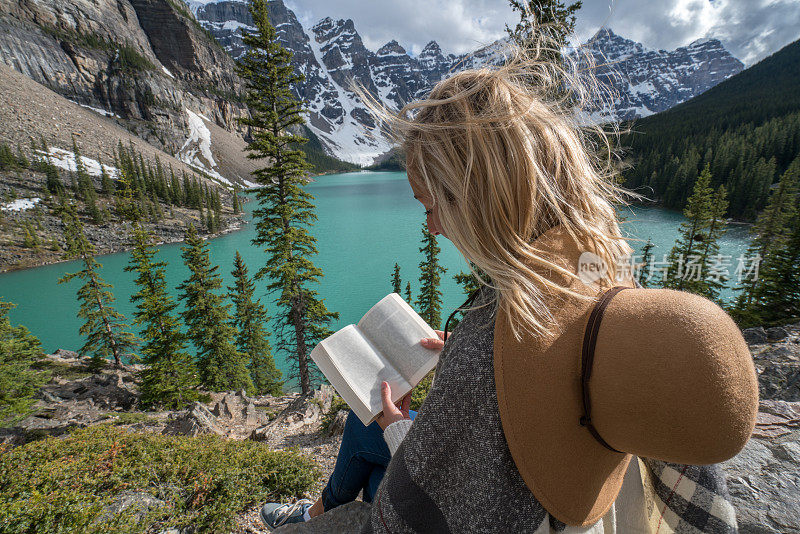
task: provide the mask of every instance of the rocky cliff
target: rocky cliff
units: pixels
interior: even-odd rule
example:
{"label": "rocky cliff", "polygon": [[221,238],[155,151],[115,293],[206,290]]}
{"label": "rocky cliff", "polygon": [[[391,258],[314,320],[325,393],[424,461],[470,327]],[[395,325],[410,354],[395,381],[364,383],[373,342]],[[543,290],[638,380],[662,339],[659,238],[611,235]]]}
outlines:
{"label": "rocky cliff", "polygon": [[233,60],[212,36],[198,24],[185,4],[172,0],[19,0],[0,0],[0,61],[63,96],[101,115],[112,117],[121,125],[147,142],[169,154],[178,155],[192,133],[191,112],[207,118],[208,122],[242,139],[236,119],[247,112],[239,97],[241,85],[234,72]]}

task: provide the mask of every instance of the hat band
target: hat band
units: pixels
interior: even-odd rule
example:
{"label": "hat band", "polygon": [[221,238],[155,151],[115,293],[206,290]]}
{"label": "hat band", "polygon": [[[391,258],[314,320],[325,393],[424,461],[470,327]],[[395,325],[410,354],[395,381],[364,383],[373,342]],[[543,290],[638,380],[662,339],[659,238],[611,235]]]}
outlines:
{"label": "hat band", "polygon": [[602,317],[606,308],[615,295],[621,291],[629,288],[625,286],[615,286],[604,293],[593,309],[588,320],[583,343],[582,354],[581,380],[584,414],[579,420],[580,426],[586,426],[594,438],[602,445],[613,452],[624,453],[610,446],[600,435],[591,420],[591,406],[589,388],[589,381],[591,374],[597,337]]}

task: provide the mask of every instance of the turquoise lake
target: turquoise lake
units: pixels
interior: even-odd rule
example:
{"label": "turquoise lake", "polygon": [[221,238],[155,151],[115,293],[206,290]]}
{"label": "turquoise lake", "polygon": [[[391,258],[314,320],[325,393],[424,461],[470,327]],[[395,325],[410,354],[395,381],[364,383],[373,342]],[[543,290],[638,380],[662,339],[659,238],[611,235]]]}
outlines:
{"label": "turquoise lake", "polygon": [[[396,261],[400,266],[404,286],[410,279],[415,298],[418,287],[421,229],[425,217],[422,205],[414,197],[404,173],[360,172],[319,177],[306,187],[316,198],[318,220],[313,230],[320,253],[312,261],[326,273],[317,288],[329,310],[339,312],[340,318],[334,329],[356,322],[372,305],[391,291],[390,277]],[[24,324],[40,339],[46,353],[61,348],[76,350],[84,343],[78,332],[81,322],[77,317],[78,305],[75,295],[80,281],[59,285],[56,280],[65,273],[81,269],[77,262],[65,262],[0,275],[0,297],[17,305],[9,314],[13,324]],[[653,240],[655,257],[659,261],[675,242],[679,225],[684,219],[682,213],[649,207],[630,207],[619,212],[626,220],[622,227],[627,236],[645,241],[630,241],[637,254],[648,237]],[[241,230],[210,240],[212,263],[218,264],[226,286],[232,282],[231,271],[235,251],[241,253],[252,275],[266,260],[264,253],[250,243],[255,233],[253,225],[248,223]],[[117,309],[131,319],[134,309],[129,299],[134,290],[133,274],[122,271],[129,261],[129,253],[117,253],[98,257],[103,266],[102,276],[113,285]],[[443,319],[466,298],[452,276],[467,268],[463,259],[448,239],[440,238],[441,262],[447,269],[440,286],[444,296]],[[161,245],[157,259],[168,262],[167,279],[175,297],[178,293],[175,287],[189,275],[180,258],[181,243]],[[732,274],[738,256],[745,253],[749,241],[748,226],[731,224],[721,243],[721,254],[733,256]],[[274,311],[272,299],[262,294],[266,283],[260,282],[261,298],[271,316]],[[289,367],[284,354],[276,354],[276,362],[284,373]],[[255,201],[244,204],[247,214],[255,207]],[[733,294],[729,289],[725,294],[729,299]]]}

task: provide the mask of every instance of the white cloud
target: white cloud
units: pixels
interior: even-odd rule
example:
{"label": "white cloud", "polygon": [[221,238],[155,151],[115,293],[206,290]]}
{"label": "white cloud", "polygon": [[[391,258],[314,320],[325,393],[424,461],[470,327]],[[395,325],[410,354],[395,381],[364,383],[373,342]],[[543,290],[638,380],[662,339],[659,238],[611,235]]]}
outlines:
{"label": "white cloud", "polygon": [[[701,37],[717,37],[737,57],[750,65],[800,37],[800,0],[584,0],[582,9],[577,14],[576,37],[581,43],[589,38],[603,25],[610,26],[615,33],[655,49],[675,49]],[[326,16],[352,19],[366,46],[373,51],[394,38],[412,54],[419,53],[427,42],[435,39],[446,53],[461,53],[474,50],[505,35],[505,24],[514,25],[519,18],[504,0],[366,0],[286,0],[287,6],[294,11],[305,27],[309,27]]]}
{"label": "white cloud", "polygon": [[353,19],[356,28],[368,48],[374,51],[384,44],[393,39],[413,54],[418,54],[429,41],[436,40],[445,53],[462,53],[472,51],[505,35],[505,23],[514,21],[516,17],[504,0],[403,0],[390,2],[385,0],[339,0],[332,2],[325,0],[286,0],[286,5],[295,12],[304,27],[311,27],[318,21],[327,16],[337,19]]}
{"label": "white cloud", "polygon": [[718,38],[733,55],[750,65],[800,38],[800,0],[661,0],[657,2],[643,2],[639,0],[588,0],[583,3],[583,8],[578,12],[577,37],[582,42],[589,38],[604,24],[610,27],[615,33],[642,43],[649,48],[660,49],[673,49],[687,44],[696,39],[707,37]]}

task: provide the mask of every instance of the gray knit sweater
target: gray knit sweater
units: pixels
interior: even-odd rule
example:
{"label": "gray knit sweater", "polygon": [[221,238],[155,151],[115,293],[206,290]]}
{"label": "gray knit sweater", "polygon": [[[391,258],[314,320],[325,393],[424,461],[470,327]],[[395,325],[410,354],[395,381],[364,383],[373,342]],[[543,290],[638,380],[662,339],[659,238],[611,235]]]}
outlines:
{"label": "gray knit sweater", "polygon": [[[492,290],[484,287],[470,310],[455,329],[442,350],[433,385],[413,424],[395,422],[392,430],[407,433],[394,454],[374,499],[370,519],[362,528],[362,533],[463,532],[500,533],[620,533],[647,532],[641,510],[646,509],[641,494],[634,494],[635,485],[628,483],[629,477],[639,483],[639,463],[633,460],[618,500],[626,499],[625,507],[636,512],[637,517],[628,517],[613,508],[593,526],[584,528],[568,527],[548,514],[524,483],[513,461],[503,433],[494,382],[493,345],[495,310],[491,303]],[[678,507],[695,512],[702,512],[704,516],[682,526],[682,532],[737,532],[733,507],[725,508],[722,520],[712,514],[710,502],[727,503],[729,498],[721,471],[699,466],[683,466],[661,462],[653,465],[667,480],[670,468],[683,469],[681,476],[690,481],[695,495],[682,502],[665,486],[659,493],[665,503],[677,503]],[[387,437],[391,450],[397,444]]]}

